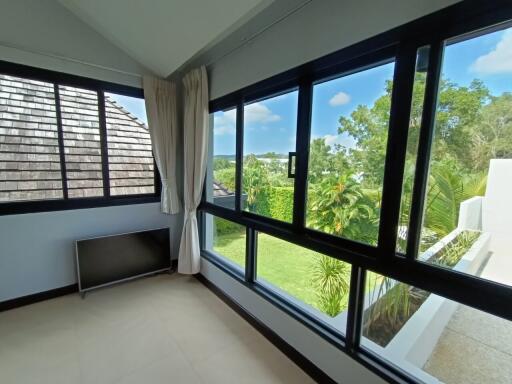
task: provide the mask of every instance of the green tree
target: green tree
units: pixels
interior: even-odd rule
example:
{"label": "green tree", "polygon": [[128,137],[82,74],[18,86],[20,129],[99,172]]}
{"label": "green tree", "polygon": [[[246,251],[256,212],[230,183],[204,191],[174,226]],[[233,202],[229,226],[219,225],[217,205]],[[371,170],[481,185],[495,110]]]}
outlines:
{"label": "green tree", "polygon": [[324,232],[351,239],[375,244],[377,239],[378,216],[376,200],[364,194],[356,178],[351,173],[345,173],[338,177],[330,175],[323,178],[321,182],[315,185],[313,189],[308,218],[308,225]]}
{"label": "green tree", "polygon": [[447,80],[441,80],[435,123],[433,160],[441,160],[451,156],[456,159],[464,169],[470,171],[474,168],[471,159],[471,152],[474,148],[471,138],[473,134],[471,127],[479,123],[481,116],[482,108],[489,100],[489,91],[482,81],[474,79],[468,87],[459,86]]}
{"label": "green tree", "polygon": [[360,105],[351,113],[350,117],[341,116],[339,120],[338,134],[348,133],[355,141],[355,146],[348,149],[348,154],[354,167],[354,171],[362,176],[362,181],[366,187],[377,187],[381,185],[383,180],[388,128],[391,102],[392,80],[386,81],[385,94],[377,99],[371,107],[364,105]]}
{"label": "green tree", "polygon": [[498,97],[491,97],[491,102],[483,106],[479,116],[478,121],[472,123],[467,130],[471,133],[470,137],[472,149],[467,155],[470,159],[470,163],[479,171],[484,171],[488,169],[490,159],[497,158],[512,158],[512,94],[505,93]]}
{"label": "green tree", "polygon": [[310,150],[308,170],[308,181],[313,184],[314,184],[321,180],[325,174],[332,172],[333,162],[333,155],[331,152],[331,147],[324,142],[326,141],[322,138],[317,138],[312,140],[310,146]]}
{"label": "green tree", "polygon": [[251,212],[264,213],[260,211],[262,210],[261,203],[265,201],[264,195],[269,184],[268,181],[268,172],[263,163],[257,159],[255,155],[251,154],[246,157],[244,161],[243,172],[243,191],[247,196],[247,207]]}
{"label": "green tree", "polygon": [[234,168],[234,164],[232,163],[227,159],[223,157],[214,157],[213,162],[213,170],[215,171],[227,168]]}

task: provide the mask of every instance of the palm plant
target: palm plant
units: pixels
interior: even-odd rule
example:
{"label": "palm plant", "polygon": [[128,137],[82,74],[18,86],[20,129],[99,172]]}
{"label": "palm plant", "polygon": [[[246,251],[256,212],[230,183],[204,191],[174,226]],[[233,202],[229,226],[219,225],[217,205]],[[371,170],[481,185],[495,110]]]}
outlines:
{"label": "palm plant", "polygon": [[344,299],[348,293],[349,285],[347,281],[349,277],[349,265],[331,257],[320,255],[312,267],[312,282],[316,290],[320,308],[323,312],[332,317],[337,315],[342,311]]}
{"label": "palm plant", "polygon": [[425,211],[425,222],[424,226],[435,233],[439,239],[446,235],[457,227],[460,204],[465,200],[474,196],[482,196],[485,192],[486,182],[486,178],[484,174],[480,173],[468,176],[464,176],[456,169],[452,167],[442,166],[433,166],[429,182],[430,186],[427,195],[427,205]]}
{"label": "palm plant", "polygon": [[326,177],[319,183],[315,185],[309,201],[308,225],[315,229],[328,233],[349,238],[355,240],[368,242],[372,243],[376,242],[376,231],[377,225],[375,200],[365,196],[354,176],[349,172],[338,177],[334,176]]}

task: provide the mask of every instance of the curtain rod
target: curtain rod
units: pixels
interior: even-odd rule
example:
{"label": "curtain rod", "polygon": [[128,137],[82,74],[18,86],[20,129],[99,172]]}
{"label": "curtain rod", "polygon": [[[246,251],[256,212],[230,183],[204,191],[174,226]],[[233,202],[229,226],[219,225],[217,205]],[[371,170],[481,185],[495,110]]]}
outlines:
{"label": "curtain rod", "polygon": [[22,46],[8,43],[0,41],[0,47],[14,49],[30,53],[57,59],[75,63],[92,67],[99,69],[139,78],[142,78],[142,75],[135,73],[114,68],[82,60],[55,54],[34,49],[30,49]]}
{"label": "curtain rod", "polygon": [[275,25],[283,21],[295,13],[300,10],[308,4],[314,0],[306,0],[294,8],[290,10],[285,14],[273,22],[261,28],[261,29],[242,41],[242,43],[238,45],[229,51],[219,57],[215,58],[206,64],[204,66],[208,67],[212,65],[235,52],[236,51],[249,43],[263,33]]}

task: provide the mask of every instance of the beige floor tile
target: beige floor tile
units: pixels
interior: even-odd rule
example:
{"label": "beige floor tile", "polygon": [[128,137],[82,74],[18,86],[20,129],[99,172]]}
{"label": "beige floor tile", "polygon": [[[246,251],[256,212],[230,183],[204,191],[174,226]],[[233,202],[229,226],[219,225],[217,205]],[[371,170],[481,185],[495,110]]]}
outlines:
{"label": "beige floor tile", "polygon": [[262,338],[246,344],[233,345],[218,352],[207,359],[194,365],[194,367],[202,379],[204,383],[219,384],[235,383],[240,384],[259,384],[263,382],[270,384],[283,384],[288,383],[292,384],[309,383],[315,383],[312,379],[300,370],[284,355],[266,340]]}
{"label": "beige floor tile", "polygon": [[194,278],[176,275],[160,275],[92,292],[82,299],[76,294],[0,313],[0,383],[42,384],[79,383],[83,384],[174,383],[307,383],[312,382],[303,372],[275,348],[244,320]]}
{"label": "beige floor tile", "polygon": [[138,369],[122,379],[117,383],[122,384],[139,384],[143,383],[158,384],[200,384],[201,382],[195,371],[182,354],[174,354],[158,360]]}
{"label": "beige floor tile", "polygon": [[512,355],[512,323],[509,321],[476,309],[466,306],[460,305],[448,325],[450,329],[479,341],[482,343],[498,350]]}
{"label": "beige floor tile", "polygon": [[1,338],[0,347],[0,383],[61,383],[78,382],[80,373],[77,350],[77,341],[73,327],[64,327],[56,321],[56,324],[43,324],[29,329],[25,332],[16,332]]}
{"label": "beige floor tile", "polygon": [[498,351],[478,341],[449,329],[445,329],[432,355],[425,365],[424,370],[438,379],[447,384],[480,384],[484,383],[503,384],[508,384],[512,383],[512,356]]}

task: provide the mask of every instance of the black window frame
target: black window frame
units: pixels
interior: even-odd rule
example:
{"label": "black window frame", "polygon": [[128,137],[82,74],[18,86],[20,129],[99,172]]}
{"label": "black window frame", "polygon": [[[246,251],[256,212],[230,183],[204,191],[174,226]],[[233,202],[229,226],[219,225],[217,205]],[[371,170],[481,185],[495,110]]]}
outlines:
{"label": "black window frame", "polygon": [[[296,173],[293,223],[289,224],[249,213],[240,209],[240,203],[234,210],[216,206],[206,201],[201,202],[200,211],[247,226],[246,265],[245,275],[231,269],[220,256],[202,247],[202,256],[243,284],[307,326],[351,357],[388,381],[400,383],[416,383],[421,381],[360,345],[366,271],[372,271],[502,318],[512,321],[512,287],[488,280],[422,262],[415,259],[425,192],[425,179],[428,172],[430,144],[436,107],[437,90],[445,42],[460,36],[472,36],[480,30],[512,21],[512,3],[502,0],[485,2],[466,0],[328,55],[211,101],[210,112],[236,107],[238,115],[243,115],[243,106],[247,101],[265,97],[293,87],[299,87]],[[357,71],[366,65],[376,64],[384,51],[396,58],[394,72],[379,233],[378,247],[364,246],[359,243],[306,229],[304,220],[305,214],[306,183],[311,125],[312,85],[316,81]],[[352,264],[350,284],[347,327],[345,335],[329,333],[319,321],[285,299],[259,284],[255,278],[257,238],[255,232],[262,232]],[[396,248],[406,151],[417,51],[429,45],[429,62],[414,186],[406,255],[397,252]],[[237,140],[237,189],[240,194],[241,152],[242,144]],[[237,137],[243,137],[243,120],[237,119]],[[202,234],[206,231],[204,220],[200,223]]]}
{"label": "black window frame", "polygon": [[[52,84],[54,88],[57,126],[61,171],[63,198],[56,199],[29,200],[5,202],[0,203],[0,216],[5,215],[67,210],[124,205],[150,203],[160,201],[161,183],[160,177],[155,161],[154,163],[154,193],[123,195],[114,196],[110,195],[110,180],[108,164],[106,117],[104,94],[110,93],[142,99],[144,98],[143,89],[109,82],[70,74],[19,64],[0,60],[0,74],[32,80],[47,82]],[[60,86],[74,87],[96,92],[98,99],[98,104],[102,165],[103,190],[104,196],[94,197],[68,198],[67,189],[66,164],[65,158],[59,91]]]}

